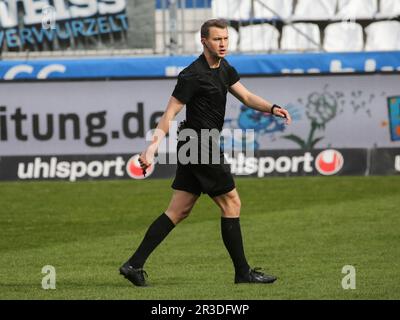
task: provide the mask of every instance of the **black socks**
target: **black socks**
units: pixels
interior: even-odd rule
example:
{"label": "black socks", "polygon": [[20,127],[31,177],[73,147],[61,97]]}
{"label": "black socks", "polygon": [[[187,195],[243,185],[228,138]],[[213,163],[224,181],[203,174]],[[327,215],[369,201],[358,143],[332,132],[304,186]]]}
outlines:
{"label": "black socks", "polygon": [[249,271],[250,267],[247,262],[244,252],[239,218],[227,218],[221,217],[221,232],[224,244],[229,253],[234,265],[236,275],[244,275]]}
{"label": "black socks", "polygon": [[164,213],[156,219],[150,226],[147,231],[140,245],[134,254],[129,260],[130,265],[134,268],[142,268],[144,264],[148,257],[153,251],[164,239],[175,226],[168,216]]}
{"label": "black socks", "polygon": [[[244,253],[242,237],[239,218],[227,218],[221,217],[221,232],[224,244],[234,264],[236,275],[244,275],[249,271],[250,267],[248,264]],[[140,245],[129,261],[130,265],[135,268],[142,268],[145,262],[149,256],[154,250],[165,238],[175,226],[174,224],[164,212],[149,227]]]}

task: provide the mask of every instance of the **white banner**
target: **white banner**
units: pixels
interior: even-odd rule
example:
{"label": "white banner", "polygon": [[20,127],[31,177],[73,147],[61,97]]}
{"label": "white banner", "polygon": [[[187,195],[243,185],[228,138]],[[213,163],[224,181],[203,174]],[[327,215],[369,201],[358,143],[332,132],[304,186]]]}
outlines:
{"label": "white banner", "polygon": [[[0,83],[0,156],[13,155],[99,154],[122,153],[132,153],[141,151],[146,146],[145,135],[155,125],[161,116],[176,83],[174,79],[164,80],[133,80],[125,81]],[[247,141],[261,150],[276,149],[299,149],[400,147],[400,139],[396,136],[396,132],[400,133],[400,124],[395,114],[389,113],[391,102],[394,107],[400,98],[400,75],[370,75],[356,76],[317,76],[266,78],[242,78],[242,83],[255,93],[273,102],[287,107],[293,116],[293,125],[285,126],[280,119],[242,107],[240,102],[230,95],[228,99],[225,128],[253,129],[256,133],[255,141]],[[185,112],[184,108],[177,120],[183,120]],[[174,146],[177,141],[169,141],[169,147]]]}
{"label": "white banner", "polygon": [[[271,117],[259,117],[251,110],[240,111],[240,103],[230,98],[228,104],[229,115],[233,118],[233,127],[252,128],[258,133],[256,140],[260,149],[292,149],[297,147],[302,149],[325,148],[362,148],[385,147],[400,147],[400,120],[395,112],[390,113],[389,108],[394,108],[399,105],[400,95],[400,75],[367,75],[363,76],[321,76],[299,77],[259,78],[242,79],[243,83],[255,93],[289,109],[293,119],[293,124],[288,127],[283,126],[281,121]],[[399,133],[394,136],[393,131]]]}

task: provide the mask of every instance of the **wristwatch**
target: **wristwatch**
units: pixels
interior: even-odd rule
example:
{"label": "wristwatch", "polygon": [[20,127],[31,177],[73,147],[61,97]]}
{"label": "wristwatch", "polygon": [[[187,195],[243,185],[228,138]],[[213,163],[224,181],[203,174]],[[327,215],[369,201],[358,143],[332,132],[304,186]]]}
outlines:
{"label": "wristwatch", "polygon": [[274,104],[271,109],[271,114],[274,115],[274,109],[276,108],[281,109],[283,108],[278,105]]}

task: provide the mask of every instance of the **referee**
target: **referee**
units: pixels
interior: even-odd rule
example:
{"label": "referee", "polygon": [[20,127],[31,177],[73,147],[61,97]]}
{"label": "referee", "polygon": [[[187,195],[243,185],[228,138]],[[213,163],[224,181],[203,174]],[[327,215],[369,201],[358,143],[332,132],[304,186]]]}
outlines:
{"label": "referee", "polygon": [[[205,129],[221,131],[224,123],[226,103],[226,96],[228,91],[245,105],[262,112],[267,112],[286,119],[286,124],[290,124],[291,120],[288,111],[257,96],[246,89],[240,82],[240,77],[234,68],[223,58],[227,55],[228,45],[227,21],[216,19],[205,21],[201,28],[201,40],[204,50],[200,57],[179,74],[177,83],[168,104],[165,112],[160,120],[152,142],[139,158],[143,170],[145,171],[153,161],[160,142],[169,131],[170,123],[186,104],[186,120],[180,129],[191,129],[197,132]],[[137,286],[146,286],[146,273],[143,269],[146,260],[153,251],[165,238],[176,225],[188,216],[197,200],[202,193],[208,194],[221,210],[221,233],[224,244],[232,260],[235,270],[234,283],[271,283],[278,279],[274,276],[263,274],[259,269],[250,267],[245,256],[244,251],[239,218],[240,214],[241,202],[231,174],[229,165],[224,163],[222,151],[218,150],[221,161],[217,164],[192,163],[182,164],[178,156],[178,164],[175,178],[172,187],[174,191],[167,210],[163,213],[151,224],[139,246],[131,258],[120,267],[120,274]],[[210,146],[204,152],[204,144],[197,149],[202,153],[207,152],[211,153]],[[179,141],[178,146],[178,155],[180,149],[185,142]]]}

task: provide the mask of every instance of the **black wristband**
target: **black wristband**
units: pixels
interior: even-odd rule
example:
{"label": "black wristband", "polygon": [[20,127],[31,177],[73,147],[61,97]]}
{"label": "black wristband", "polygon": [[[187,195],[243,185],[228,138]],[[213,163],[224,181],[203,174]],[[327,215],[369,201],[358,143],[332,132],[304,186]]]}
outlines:
{"label": "black wristband", "polygon": [[282,109],[283,108],[278,105],[274,104],[271,109],[271,114],[274,115],[274,108]]}

